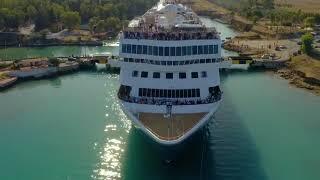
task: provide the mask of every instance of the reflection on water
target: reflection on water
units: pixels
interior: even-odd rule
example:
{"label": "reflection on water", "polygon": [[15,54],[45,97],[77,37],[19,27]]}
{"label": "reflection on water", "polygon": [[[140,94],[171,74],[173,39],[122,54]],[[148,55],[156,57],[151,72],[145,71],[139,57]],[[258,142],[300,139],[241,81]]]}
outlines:
{"label": "reflection on water", "polygon": [[227,98],[222,105],[215,118],[211,120],[205,128],[197,133],[192,137],[192,141],[182,149],[178,159],[177,159],[169,165],[165,164],[158,151],[151,146],[144,136],[134,128],[130,131],[127,142],[128,144],[124,152],[124,159],[121,161],[123,165],[121,173],[124,179],[214,179],[221,180],[225,179],[234,180],[243,179],[247,180],[266,179],[265,174],[261,167],[257,150],[254,143],[250,137],[246,128],[242,123],[241,118],[237,116],[231,100]]}

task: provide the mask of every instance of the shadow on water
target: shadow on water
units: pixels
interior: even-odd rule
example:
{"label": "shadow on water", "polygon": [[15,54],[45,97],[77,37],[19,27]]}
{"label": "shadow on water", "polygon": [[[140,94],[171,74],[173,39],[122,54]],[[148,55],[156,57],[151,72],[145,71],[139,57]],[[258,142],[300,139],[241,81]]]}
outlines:
{"label": "shadow on water", "polygon": [[213,179],[220,180],[224,179],[233,180],[263,180],[267,179],[263,170],[260,165],[258,151],[248,132],[242,120],[237,114],[231,100],[226,97],[215,117],[204,128],[192,137],[192,141],[187,145],[183,147],[178,159],[169,165],[164,162],[157,150],[153,148],[143,135],[133,127],[129,134],[127,147],[124,154],[122,173],[124,179]]}

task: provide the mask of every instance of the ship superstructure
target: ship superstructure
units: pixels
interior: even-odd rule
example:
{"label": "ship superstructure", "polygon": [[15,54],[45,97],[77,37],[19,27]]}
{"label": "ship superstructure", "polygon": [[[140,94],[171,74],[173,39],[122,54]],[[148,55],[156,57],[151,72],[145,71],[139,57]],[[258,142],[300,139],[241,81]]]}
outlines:
{"label": "ship superstructure", "polygon": [[222,93],[220,89],[220,82],[219,69],[223,63],[221,56],[221,40],[217,31],[213,28],[206,28],[197,15],[189,8],[172,0],[164,0],[145,13],[144,15],[132,21],[128,28],[124,29],[120,36],[120,64],[121,68],[120,77],[120,87],[118,95],[123,110],[132,121],[135,127],[139,128],[156,142],[165,145],[173,145],[181,143],[206,124],[216,111],[222,99]]}

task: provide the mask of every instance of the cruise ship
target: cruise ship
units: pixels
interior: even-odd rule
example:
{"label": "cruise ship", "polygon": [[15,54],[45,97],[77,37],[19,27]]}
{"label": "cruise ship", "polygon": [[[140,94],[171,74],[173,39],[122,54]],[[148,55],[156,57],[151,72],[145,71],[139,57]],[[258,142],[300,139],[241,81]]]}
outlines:
{"label": "cruise ship", "polygon": [[213,28],[206,28],[199,18],[191,9],[173,0],[162,0],[156,5],[142,16],[136,19],[126,28],[124,28],[120,35],[119,53],[120,79],[120,87],[118,92],[118,96],[122,108],[124,112],[133,123],[134,126],[140,130],[158,144],[168,146],[178,145],[189,138],[206,124],[217,110],[222,99],[222,92],[220,86],[220,82],[219,69],[229,65],[221,57],[221,40],[218,32]]}

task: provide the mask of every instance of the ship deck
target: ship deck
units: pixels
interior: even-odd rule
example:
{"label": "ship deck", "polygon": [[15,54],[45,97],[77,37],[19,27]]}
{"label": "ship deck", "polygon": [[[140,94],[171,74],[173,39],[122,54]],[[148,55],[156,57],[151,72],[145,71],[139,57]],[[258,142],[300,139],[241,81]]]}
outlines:
{"label": "ship deck", "polygon": [[164,117],[164,114],[148,113],[140,113],[139,115],[139,119],[144,126],[155,135],[162,140],[176,140],[178,139],[190,130],[197,124],[199,123],[202,118],[204,118],[207,113],[182,114],[176,114],[171,117],[168,118]]}

